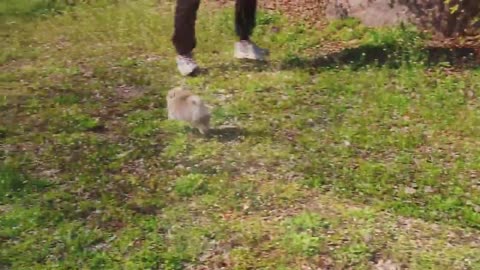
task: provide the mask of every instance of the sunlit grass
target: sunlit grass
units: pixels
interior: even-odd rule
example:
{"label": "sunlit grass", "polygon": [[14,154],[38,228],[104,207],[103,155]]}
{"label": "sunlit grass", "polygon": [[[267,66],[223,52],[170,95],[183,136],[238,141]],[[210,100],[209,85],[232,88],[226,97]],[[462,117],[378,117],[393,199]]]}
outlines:
{"label": "sunlit grass", "polygon": [[[77,5],[40,16],[32,15],[48,2],[0,2],[0,14],[6,14],[0,47],[0,268],[15,269],[85,268],[90,269],[182,269],[193,267],[240,269],[299,269],[302,265],[338,269],[368,269],[382,260],[414,269],[479,269],[480,248],[471,244],[479,241],[480,205],[478,183],[480,163],[477,139],[479,120],[477,90],[480,86],[480,73],[474,69],[448,74],[440,67],[426,68],[420,48],[424,39],[411,28],[368,29],[351,20],[335,23],[320,31],[289,23],[279,14],[259,12],[254,40],[272,51],[269,63],[246,63],[233,60],[233,10],[216,9],[203,3],[198,18],[196,58],[208,71],[196,78],[182,78],[176,71],[171,40],[174,3],[145,0]],[[181,124],[166,119],[165,96],[167,89],[185,83],[213,106],[214,135],[206,139]],[[342,41],[360,46],[349,61],[315,62],[328,49],[322,45]],[[368,54],[378,49],[389,54],[385,64],[367,58]]]}

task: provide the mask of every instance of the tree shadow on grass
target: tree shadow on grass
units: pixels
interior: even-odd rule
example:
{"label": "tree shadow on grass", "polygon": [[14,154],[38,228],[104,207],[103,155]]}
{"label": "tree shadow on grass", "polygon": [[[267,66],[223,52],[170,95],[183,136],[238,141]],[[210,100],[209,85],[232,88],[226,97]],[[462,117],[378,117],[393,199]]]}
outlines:
{"label": "tree shadow on grass", "polygon": [[449,48],[428,46],[421,49],[400,48],[398,45],[386,44],[375,45],[367,44],[352,48],[347,48],[337,52],[308,57],[296,56],[291,56],[280,61],[279,65],[276,63],[272,63],[264,61],[257,62],[253,61],[242,61],[231,63],[224,63],[209,67],[203,72],[208,73],[213,73],[218,72],[227,73],[231,71],[259,72],[280,70],[303,69],[314,69],[348,67],[355,70],[365,67],[385,67],[396,69],[406,64],[411,64],[420,63],[428,67],[432,67],[440,65],[448,65],[456,68],[471,69],[479,67],[480,61],[480,50],[472,47],[463,47]]}
{"label": "tree shadow on grass", "polygon": [[119,3],[116,1],[93,1],[71,0],[65,0],[61,1],[57,0],[0,0],[0,2],[4,1],[3,5],[0,3],[0,21],[5,18],[17,18],[30,19],[35,18],[40,16],[60,14],[66,10],[70,9],[82,4],[87,4],[97,6],[101,6]]}
{"label": "tree shadow on grass", "polygon": [[33,17],[55,13],[57,13],[69,6],[66,2],[62,3],[54,0],[42,0],[38,1],[28,0],[3,0],[5,1],[4,5],[0,9],[0,16],[19,17]]}
{"label": "tree shadow on grass", "polygon": [[314,69],[323,68],[334,68],[348,66],[355,70],[364,67],[376,67],[385,66],[391,68],[398,68],[406,63],[422,63],[429,67],[445,63],[453,67],[466,68],[476,68],[479,64],[478,53],[475,48],[466,47],[454,48],[426,47],[420,50],[411,52],[406,49],[399,48],[395,46],[387,45],[363,45],[358,47],[345,49],[341,51],[311,58],[291,57],[281,62],[281,69],[310,68]]}
{"label": "tree shadow on grass", "polygon": [[11,166],[7,165],[3,162],[0,162],[0,204],[3,202],[16,197],[21,197],[29,193],[37,192],[47,188],[52,184],[45,180],[32,178],[24,174],[18,168]]}

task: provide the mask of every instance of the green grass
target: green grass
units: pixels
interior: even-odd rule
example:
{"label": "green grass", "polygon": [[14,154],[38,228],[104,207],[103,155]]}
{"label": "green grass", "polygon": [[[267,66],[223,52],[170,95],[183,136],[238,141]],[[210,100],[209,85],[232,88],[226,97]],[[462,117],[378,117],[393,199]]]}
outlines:
{"label": "green grass", "polygon": [[45,13],[60,7],[60,3],[50,0],[5,0],[0,3],[0,15],[7,16],[28,16],[40,14]]}
{"label": "green grass", "polygon": [[[216,268],[239,269],[299,269],[303,266],[336,269],[370,269],[382,260],[413,269],[478,269],[480,265],[480,188],[480,148],[477,142],[480,120],[478,96],[480,74],[477,68],[452,72],[442,66],[427,67],[421,47],[425,38],[409,27],[370,30],[351,20],[336,22],[319,31],[297,24],[291,25],[279,14],[259,12],[254,40],[272,51],[269,63],[240,62],[232,59],[234,36],[232,10],[203,5],[199,12],[197,60],[208,72],[196,78],[183,78],[177,74],[171,42],[173,3],[144,0],[76,5],[37,17],[48,1],[7,1],[0,4],[2,18],[0,67],[0,269],[188,269]],[[185,83],[213,106],[214,134],[205,138],[180,123],[166,120],[165,95],[170,88]],[[332,47],[357,47],[325,60],[321,56],[332,51]]]}

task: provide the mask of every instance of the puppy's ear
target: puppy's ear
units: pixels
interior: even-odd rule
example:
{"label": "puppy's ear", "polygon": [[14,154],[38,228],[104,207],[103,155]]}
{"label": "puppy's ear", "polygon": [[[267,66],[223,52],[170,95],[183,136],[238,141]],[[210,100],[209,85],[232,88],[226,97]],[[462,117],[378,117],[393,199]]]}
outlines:
{"label": "puppy's ear", "polygon": [[167,93],[167,97],[168,99],[172,99],[176,96],[175,95],[176,92],[172,90]]}

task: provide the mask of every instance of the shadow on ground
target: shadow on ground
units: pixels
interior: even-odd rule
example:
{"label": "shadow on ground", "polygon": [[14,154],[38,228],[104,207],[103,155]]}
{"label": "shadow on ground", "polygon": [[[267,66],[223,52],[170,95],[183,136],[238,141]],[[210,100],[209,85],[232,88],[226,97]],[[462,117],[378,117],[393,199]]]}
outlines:
{"label": "shadow on ground", "polygon": [[208,138],[210,139],[214,139],[221,142],[226,142],[240,140],[246,137],[253,136],[257,136],[261,137],[269,135],[266,132],[262,131],[249,131],[240,127],[232,126],[227,126],[225,127],[220,127],[211,129],[208,134]]}
{"label": "shadow on ground", "polygon": [[263,61],[264,62],[241,61],[215,65],[205,69],[201,72],[205,74],[213,72],[246,71],[254,71],[258,72],[279,70],[299,69],[297,68],[308,69],[335,68],[348,66],[354,70],[364,67],[378,67],[382,66],[397,69],[405,63],[422,63],[429,67],[446,64],[454,68],[472,69],[480,66],[480,49],[469,47],[448,48],[436,47],[426,47],[418,52],[414,50],[410,51],[404,48],[386,44],[388,45],[364,45],[353,48],[347,48],[337,52],[306,57],[296,56],[281,60],[280,64]]}
{"label": "shadow on ground", "polygon": [[2,0],[5,1],[4,7],[0,9],[0,16],[21,17],[32,17],[44,15],[49,15],[59,13],[63,10],[74,5],[66,2],[61,4],[59,1],[52,0],[40,1],[31,1],[31,2],[15,0]]}
{"label": "shadow on ground", "polygon": [[208,74],[213,76],[213,73],[218,72],[224,73],[241,71],[250,72],[261,72],[265,71],[274,70],[274,68],[269,61],[260,61],[238,60],[233,61],[235,62],[221,63],[215,64],[209,67],[202,67],[200,74],[204,75]]}
{"label": "shadow on ground", "polygon": [[421,61],[428,66],[433,66],[446,63],[453,67],[466,68],[474,68],[479,66],[480,61],[477,49],[469,47],[451,48],[427,47],[422,50],[412,53],[394,46],[386,45],[365,45],[357,47],[345,49],[341,51],[319,56],[315,56],[311,58],[290,58],[281,62],[281,69],[304,68],[331,68],[343,66],[349,66],[355,69],[368,66],[386,66],[392,68],[397,68],[407,61],[412,63]]}

